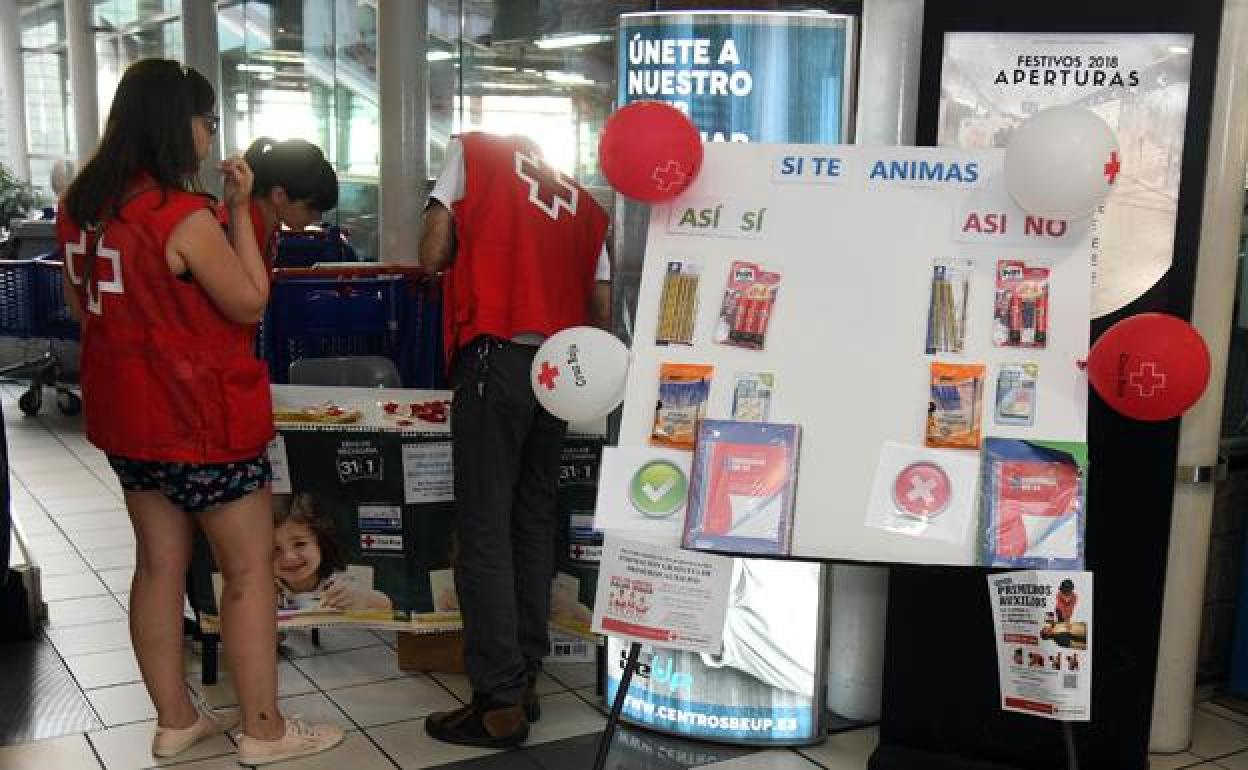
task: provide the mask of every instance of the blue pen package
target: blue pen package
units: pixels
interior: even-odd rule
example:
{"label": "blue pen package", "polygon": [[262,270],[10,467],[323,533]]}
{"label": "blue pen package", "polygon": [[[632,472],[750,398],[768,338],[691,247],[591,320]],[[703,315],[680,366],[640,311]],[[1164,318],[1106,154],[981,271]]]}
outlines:
{"label": "blue pen package", "polygon": [[692,450],[695,446],[697,425],[704,415],[709,397],[713,367],[706,365],[671,363],[663,363],[660,369],[658,395],[650,440],[652,445],[676,449]]}
{"label": "blue pen package", "polygon": [[1084,564],[1084,529],[1086,513],[1087,450],[1086,443],[988,438],[984,444],[981,461],[980,506],[983,525],[984,564],[989,566],[1046,569],[1082,569]]}

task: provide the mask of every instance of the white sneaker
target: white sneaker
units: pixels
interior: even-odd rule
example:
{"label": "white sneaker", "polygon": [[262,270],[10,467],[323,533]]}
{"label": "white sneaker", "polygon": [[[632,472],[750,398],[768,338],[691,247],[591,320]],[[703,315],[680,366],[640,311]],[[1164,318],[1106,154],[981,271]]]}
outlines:
{"label": "white sneaker", "polygon": [[273,763],[315,754],[334,748],[344,740],[345,734],[341,728],[332,724],[309,724],[297,718],[285,718],[285,734],[280,738],[273,740],[262,740],[243,734],[238,737],[239,764],[255,766]]}
{"label": "white sneaker", "polygon": [[171,728],[157,727],[152,744],[152,754],[159,758],[169,758],[181,753],[203,739],[224,733],[233,728],[239,723],[240,715],[238,709],[225,709],[214,713],[202,705],[197,705],[199,716],[194,724],[185,728]]}

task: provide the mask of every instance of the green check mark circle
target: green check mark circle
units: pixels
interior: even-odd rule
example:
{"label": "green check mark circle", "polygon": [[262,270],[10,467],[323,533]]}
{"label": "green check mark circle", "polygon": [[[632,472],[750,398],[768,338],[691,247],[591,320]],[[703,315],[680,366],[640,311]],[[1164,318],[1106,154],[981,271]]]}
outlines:
{"label": "green check mark circle", "polygon": [[688,480],[686,474],[672,462],[665,460],[653,460],[643,465],[634,475],[629,488],[630,501],[636,510],[644,516],[654,518],[665,518],[684,508],[688,494]]}

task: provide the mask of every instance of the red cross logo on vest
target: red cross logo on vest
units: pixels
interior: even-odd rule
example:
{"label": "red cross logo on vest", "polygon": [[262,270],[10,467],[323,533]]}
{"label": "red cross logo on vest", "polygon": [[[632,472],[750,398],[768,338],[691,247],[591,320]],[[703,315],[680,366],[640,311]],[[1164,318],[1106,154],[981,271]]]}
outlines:
{"label": "red cross logo on vest", "polygon": [[515,154],[515,174],[529,186],[529,201],[554,220],[559,220],[561,209],[568,211],[572,216],[576,215],[579,190],[571,181],[557,171],[547,166],[537,159],[518,151]]}
{"label": "red cross logo on vest", "polygon": [[361,541],[362,545],[366,548],[371,548],[376,542],[374,537],[366,534],[361,537]]}
{"label": "red cross logo on vest", "polygon": [[1140,397],[1151,398],[1166,388],[1167,377],[1164,372],[1159,371],[1157,364],[1151,361],[1142,363],[1137,370],[1129,375],[1129,383],[1136,391]]}
{"label": "red cross logo on vest", "polygon": [[[96,263],[93,267],[93,284],[85,287],[88,310],[96,315],[102,315],[102,293],[124,294],[124,285],[121,269],[121,256],[118,250],[104,246],[102,233],[95,249]],[[80,231],[78,242],[67,242],[64,247],[66,268],[70,282],[79,287],[84,284],[88,254],[88,231]]]}
{"label": "red cross logo on vest", "polygon": [[541,369],[537,378],[539,383],[546,387],[547,390],[555,390],[555,381],[559,374],[559,369],[551,364],[547,361],[542,361]]}
{"label": "red cross logo on vest", "polygon": [[1117,152],[1110,153],[1110,160],[1104,166],[1104,172],[1109,184],[1113,184],[1121,168]]}

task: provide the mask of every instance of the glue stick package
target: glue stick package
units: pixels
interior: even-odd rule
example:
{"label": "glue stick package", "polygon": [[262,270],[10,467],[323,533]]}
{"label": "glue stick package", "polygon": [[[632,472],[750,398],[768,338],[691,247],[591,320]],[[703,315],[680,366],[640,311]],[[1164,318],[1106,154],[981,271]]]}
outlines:
{"label": "glue stick package", "polygon": [[996,288],[994,306],[993,343],[998,346],[1013,347],[1044,348],[1047,344],[1048,311],[1049,307],[1049,268],[1029,265],[1017,260],[1000,260],[997,264]]}
{"label": "glue stick package", "polygon": [[975,449],[980,445],[982,432],[981,407],[985,376],[985,366],[981,364],[956,364],[932,362],[930,377],[930,396],[927,420],[925,444],[929,447]]}
{"label": "glue stick package", "polygon": [[704,417],[710,390],[713,367],[706,365],[666,363],[661,365],[655,415],[650,441],[653,445],[677,449],[693,450],[696,442],[697,423]]}
{"label": "glue stick package", "polygon": [[733,263],[723,300],[715,334],[715,341],[724,344],[758,350],[764,349],[767,330],[773,312],[781,277],[779,273],[765,271],[759,264],[739,261]]}
{"label": "glue stick package", "polygon": [[667,265],[659,306],[659,315],[656,330],[656,344],[663,345],[676,344],[693,345],[694,335],[698,304],[698,292],[701,267],[695,262],[688,260],[670,260]]}

